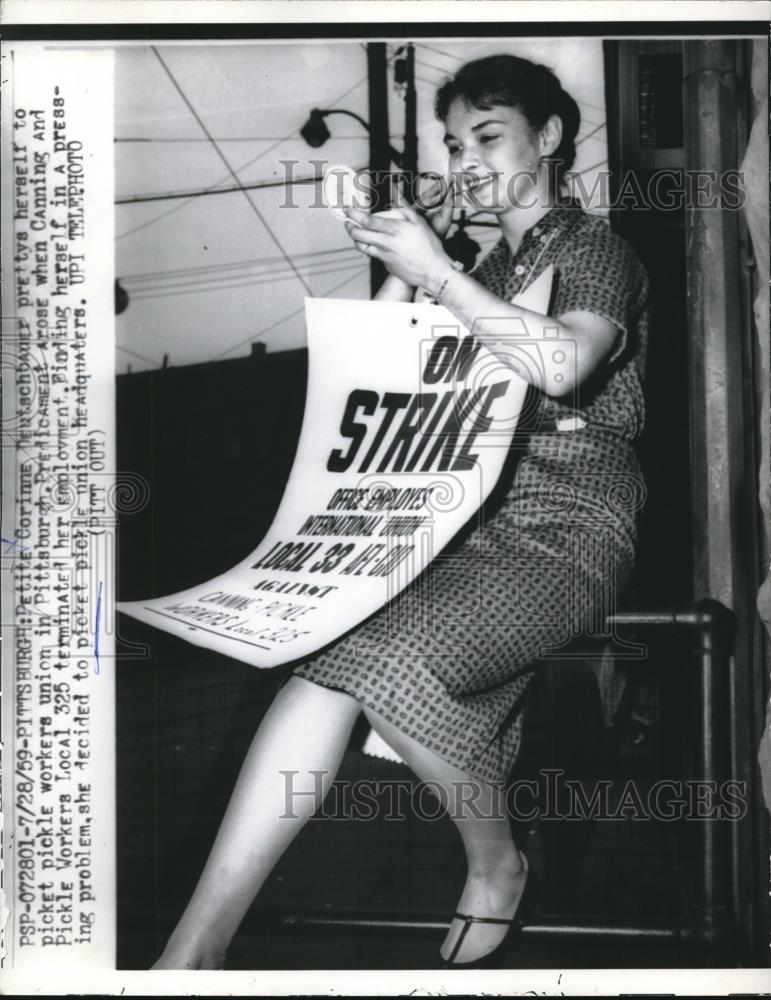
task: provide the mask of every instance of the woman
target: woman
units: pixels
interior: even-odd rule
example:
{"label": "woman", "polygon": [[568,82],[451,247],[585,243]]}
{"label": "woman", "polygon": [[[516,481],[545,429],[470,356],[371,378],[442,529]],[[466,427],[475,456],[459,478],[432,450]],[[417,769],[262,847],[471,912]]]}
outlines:
{"label": "woman", "polygon": [[[418,287],[426,289],[465,326],[485,335],[524,321],[529,334],[530,358],[522,367],[542,403],[512,475],[502,479],[484,525],[465,532],[449,557],[430,567],[432,627],[412,629],[394,613],[415,597],[409,587],[388,609],[292,672],[256,732],[200,882],[155,968],[214,968],[222,965],[228,944],[271,868],[317,807],[333,780],[360,710],[421,780],[433,782],[460,833],[468,862],[466,883],[439,955],[439,964],[467,967],[497,963],[523,916],[529,867],[513,841],[505,800],[506,780],[520,747],[522,699],[537,659],[606,616],[631,571],[641,479],[632,444],[643,422],[642,371],[645,346],[647,278],[634,253],[602,223],[560,197],[562,175],[572,165],[580,118],[577,106],[548,68],[502,54],[468,63],[437,92],[436,113],[445,125],[451,178],[444,200],[426,215],[402,205],[402,218],[381,218],[351,208],[346,228],[362,253],[382,260],[390,273],[377,298],[410,301]],[[497,217],[503,237],[471,275],[458,272],[443,248],[455,193]],[[548,317],[517,306],[510,300],[551,265],[555,281]],[[286,813],[286,771],[295,772],[292,818]],[[325,774],[320,791],[312,771]],[[554,333],[564,342],[554,351]]]}

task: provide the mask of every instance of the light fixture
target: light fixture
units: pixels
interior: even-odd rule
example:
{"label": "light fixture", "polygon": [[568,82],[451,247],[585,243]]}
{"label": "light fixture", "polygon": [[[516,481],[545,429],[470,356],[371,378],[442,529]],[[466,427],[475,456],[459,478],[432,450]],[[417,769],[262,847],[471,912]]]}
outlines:
{"label": "light fixture", "polygon": [[315,107],[310,113],[308,120],[300,130],[300,134],[307,144],[313,148],[318,148],[324,144],[330,137],[330,133],[324,121],[324,112]]}
{"label": "light fixture", "polygon": [[[313,108],[310,113],[308,119],[298,133],[311,148],[319,148],[330,138],[331,134],[324,120],[327,116],[335,114],[344,115],[352,118],[361,124],[369,134],[370,130],[370,124],[356,113],[343,109],[325,109]],[[403,160],[403,155],[389,144],[389,154],[394,163],[401,167]]]}

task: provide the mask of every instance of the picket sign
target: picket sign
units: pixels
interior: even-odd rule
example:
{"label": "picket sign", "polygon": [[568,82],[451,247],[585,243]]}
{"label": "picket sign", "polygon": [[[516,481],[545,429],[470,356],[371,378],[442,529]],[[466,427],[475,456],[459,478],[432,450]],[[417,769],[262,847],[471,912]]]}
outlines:
{"label": "picket sign", "polygon": [[[161,598],[119,603],[120,612],[193,642],[262,669],[306,658],[344,634],[400,593],[426,566],[484,502],[499,477],[524,399],[528,383],[481,338],[466,331],[444,307],[428,304],[308,298],[305,302],[309,358],[305,413],[296,456],[279,509],[265,537],[245,559],[226,572],[195,587]],[[551,269],[515,301],[527,308],[545,315],[551,288]],[[500,335],[523,344],[529,333],[518,320]]]}

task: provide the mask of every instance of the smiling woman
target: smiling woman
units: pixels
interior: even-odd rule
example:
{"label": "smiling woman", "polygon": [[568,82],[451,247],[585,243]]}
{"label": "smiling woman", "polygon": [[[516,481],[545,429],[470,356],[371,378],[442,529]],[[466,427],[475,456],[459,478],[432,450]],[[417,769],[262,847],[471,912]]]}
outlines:
{"label": "smiling woman", "polygon": [[[281,821],[282,775],[290,768],[302,781],[323,773],[323,792],[331,785],[359,711],[421,780],[430,781],[458,828],[468,859],[467,882],[436,963],[467,968],[501,964],[527,913],[534,885],[527,861],[513,841],[504,797],[508,777],[520,751],[524,696],[538,661],[588,629],[600,633],[634,565],[636,520],[645,491],[633,445],[644,419],[641,382],[647,332],[647,275],[629,246],[563,196],[560,183],[572,163],[580,120],[575,103],[550,70],[521,58],[502,54],[466,64],[438,93],[435,112],[444,123],[449,163],[443,198],[424,214],[400,199],[398,213],[385,217],[348,207],[346,228],[359,252],[383,261],[390,275],[375,298],[408,302],[424,287],[499,358],[502,368],[512,364],[512,343],[536,403],[517,432],[520,444],[477,525],[468,524],[428,571],[428,587],[405,589],[387,608],[316,656],[295,666],[258,730],[200,882],[157,967],[210,967],[219,963],[247,908],[277,860],[319,803],[315,794],[306,795],[305,813]],[[502,238],[471,275],[459,271],[443,246],[455,206],[473,205],[495,215]],[[511,301],[548,272],[554,275],[550,308],[541,314]],[[367,432],[360,417],[374,415],[379,399],[356,397],[342,429],[353,440]],[[417,400],[409,427],[417,435],[431,400]]]}
{"label": "smiling woman", "polygon": [[[580,126],[580,112],[576,101],[562,89],[556,76],[547,68],[513,56],[501,55],[479,60],[469,64],[439,90],[435,104],[437,116],[447,124],[445,139],[452,163],[462,158],[463,144],[452,132],[454,125],[453,104],[457,112],[460,106],[482,112],[495,111],[472,124],[471,130],[481,147],[494,150],[503,143],[509,142],[509,152],[503,154],[500,165],[509,171],[524,152],[511,147],[518,141],[522,143],[528,161],[524,168],[532,174],[538,161],[536,148],[542,136],[552,148],[544,158],[556,191],[575,160],[576,150],[575,140]],[[494,166],[497,157],[494,152],[484,160]]]}

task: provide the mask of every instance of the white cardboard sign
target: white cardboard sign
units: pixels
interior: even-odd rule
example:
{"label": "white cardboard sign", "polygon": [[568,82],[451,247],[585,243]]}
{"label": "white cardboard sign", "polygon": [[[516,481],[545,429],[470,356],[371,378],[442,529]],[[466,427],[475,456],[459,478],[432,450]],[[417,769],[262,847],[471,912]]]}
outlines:
{"label": "white cardboard sign", "polygon": [[[306,657],[351,629],[407,587],[483,503],[499,476],[526,393],[527,383],[442,307],[428,304],[306,298],[309,363],[306,409],[295,461],[278,511],[266,536],[248,557],[225,573],[196,587],[165,597],[119,604],[119,610],[137,619],[263,669]],[[526,293],[529,308],[546,313],[551,273],[543,275]]]}

